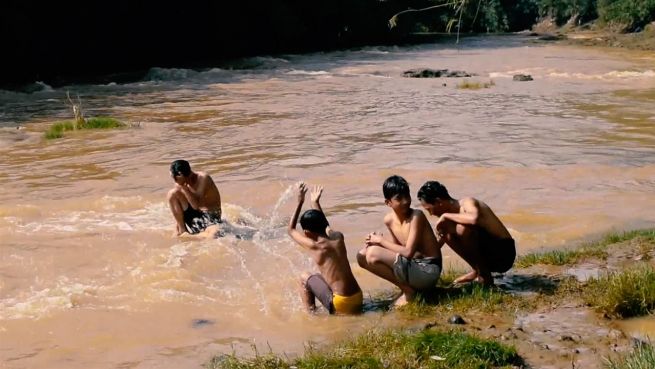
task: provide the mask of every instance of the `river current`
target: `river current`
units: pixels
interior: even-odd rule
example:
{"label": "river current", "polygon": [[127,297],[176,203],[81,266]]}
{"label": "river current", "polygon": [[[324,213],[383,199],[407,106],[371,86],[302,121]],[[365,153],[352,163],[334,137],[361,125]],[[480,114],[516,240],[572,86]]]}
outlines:
{"label": "river current", "polygon": [[[291,189],[298,180],[324,185],[323,207],[333,227],[344,233],[353,269],[369,302],[393,289],[357,266],[354,256],[369,231],[384,231],[381,220],[387,210],[380,187],[387,176],[398,173],[409,181],[413,196],[425,180],[440,180],[455,198],[474,196],[490,205],[516,238],[519,254],[536,249],[576,244],[608,232],[652,226],[655,218],[655,54],[538,44],[520,37],[465,38],[459,42],[400,47],[373,47],[336,52],[249,58],[204,70],[152,68],[141,82],[44,88],[31,94],[0,91],[0,362],[7,368],[196,368],[217,353],[250,353],[251,348],[298,353],[309,342],[326,343],[389,321],[386,314],[373,308],[361,317],[308,316],[301,311],[296,276],[313,267],[308,255],[287,237],[285,225],[295,204]],[[187,158],[195,169],[210,172],[220,191],[228,221],[244,220],[257,230],[251,240],[228,235],[216,240],[181,240],[170,236],[175,228],[164,197],[173,184],[167,169],[172,159]],[[136,125],[130,129],[73,133],[55,141],[42,138],[49,123],[71,117],[65,92],[81,99],[86,116],[110,115]],[[476,90],[456,88],[461,78],[405,79],[401,73],[412,68],[463,70],[475,74],[469,82],[493,82],[493,86]],[[451,250],[445,250],[445,268],[465,268]],[[531,74],[535,81],[514,82],[512,76],[519,73]]]}

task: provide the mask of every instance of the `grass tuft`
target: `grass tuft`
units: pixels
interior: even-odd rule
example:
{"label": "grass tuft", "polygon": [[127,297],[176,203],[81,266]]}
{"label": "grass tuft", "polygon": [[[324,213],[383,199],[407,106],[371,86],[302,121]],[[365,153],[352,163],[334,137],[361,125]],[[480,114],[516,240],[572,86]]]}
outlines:
{"label": "grass tuft", "polygon": [[460,89],[472,89],[474,90],[484,88],[489,88],[493,86],[495,86],[495,82],[492,79],[488,82],[472,82],[468,80],[465,80],[460,83],[459,83],[455,86]]}
{"label": "grass tuft", "polygon": [[323,350],[308,348],[302,357],[292,360],[271,354],[261,355],[257,353],[254,359],[240,359],[233,355],[218,356],[205,366],[209,369],[225,369],[286,368],[295,367],[299,369],[343,368],[356,369],[402,369],[406,368],[427,369],[488,369],[518,364],[521,360],[514,348],[494,341],[455,331],[426,331],[415,333],[393,330],[370,331],[342,344]]}
{"label": "grass tuft", "polygon": [[655,312],[655,270],[652,265],[643,264],[621,272],[609,274],[599,278],[590,280],[583,292],[583,298],[586,303],[594,307],[599,311],[615,318],[625,318],[646,315]]}
{"label": "grass tuft", "polygon": [[83,124],[78,124],[73,120],[57,122],[51,125],[44,135],[46,139],[54,139],[63,137],[65,132],[80,129],[109,129],[126,127],[126,124],[116,119],[109,117],[96,117],[87,119]]}
{"label": "grass tuft", "polygon": [[606,365],[606,369],[650,369],[655,368],[655,347],[649,344],[640,344],[630,353],[616,359],[608,359]]}
{"label": "grass tuft", "polygon": [[574,264],[581,260],[589,258],[596,258],[605,259],[607,256],[607,247],[613,244],[638,238],[646,242],[652,243],[655,242],[655,229],[648,229],[644,230],[636,230],[624,232],[611,233],[606,235],[599,240],[585,244],[575,249],[557,250],[527,254],[518,257],[515,266],[521,268],[523,268],[538,264],[555,265],[569,265]]}

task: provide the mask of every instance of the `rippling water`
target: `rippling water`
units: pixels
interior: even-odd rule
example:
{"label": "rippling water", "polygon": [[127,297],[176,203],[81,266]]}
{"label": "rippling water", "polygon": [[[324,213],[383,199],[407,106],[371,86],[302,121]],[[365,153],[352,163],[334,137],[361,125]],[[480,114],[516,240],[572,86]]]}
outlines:
{"label": "rippling water", "polygon": [[[297,353],[307,341],[326,342],[373,325],[394,323],[375,310],[356,318],[308,317],[300,312],[296,276],[313,265],[305,254],[287,238],[284,226],[293,207],[289,188],[298,180],[325,185],[324,207],[334,227],[344,232],[352,261],[367,232],[381,229],[385,209],[380,188],[387,175],[400,174],[409,179],[413,195],[426,179],[441,180],[455,197],[474,196],[485,200],[509,227],[518,242],[519,252],[583,240],[607,231],[653,225],[655,214],[655,55],[529,44],[519,37],[466,39],[458,46],[450,44],[370,48],[338,52],[251,58],[203,71],[153,68],[142,82],[120,85],[70,86],[27,94],[0,91],[0,179],[4,185],[0,193],[0,356],[5,368],[195,367],[218,352],[248,352],[250,345]],[[179,157],[190,160],[194,168],[212,173],[223,197],[228,220],[246,219],[259,230],[248,242],[231,236],[212,241],[186,241],[172,238],[173,222],[163,198],[171,184],[167,165]],[[81,97],[87,116],[109,115],[141,125],[137,128],[114,131],[76,133],[59,140],[45,141],[42,133],[53,120],[71,118],[65,103],[66,90]],[[421,67],[463,70],[477,74],[471,81],[495,81],[493,88],[477,90],[458,89],[456,79],[412,79],[400,77],[406,69]],[[369,298],[391,287],[353,264],[356,275]],[[515,73],[531,73],[533,82],[512,82]],[[462,268],[454,254],[446,252],[446,266]]]}

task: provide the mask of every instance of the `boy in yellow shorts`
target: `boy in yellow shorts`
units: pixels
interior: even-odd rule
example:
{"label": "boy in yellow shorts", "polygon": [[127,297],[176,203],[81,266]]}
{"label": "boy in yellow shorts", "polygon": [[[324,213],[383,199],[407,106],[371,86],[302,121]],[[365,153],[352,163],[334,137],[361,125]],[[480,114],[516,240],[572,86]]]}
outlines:
{"label": "boy in yellow shorts", "polygon": [[323,188],[316,186],[311,193],[312,209],[304,212],[300,218],[302,232],[296,229],[297,222],[304,202],[308,186],[301,182],[298,186],[298,204],[288,226],[288,233],[292,239],[305,249],[309,250],[321,273],[311,274],[307,271],[301,275],[301,297],[306,308],[311,312],[316,311],[315,299],[318,299],[330,314],[356,314],[361,313],[363,296],[360,288],[351,270],[347,255],[343,234],[331,229],[319,203]]}

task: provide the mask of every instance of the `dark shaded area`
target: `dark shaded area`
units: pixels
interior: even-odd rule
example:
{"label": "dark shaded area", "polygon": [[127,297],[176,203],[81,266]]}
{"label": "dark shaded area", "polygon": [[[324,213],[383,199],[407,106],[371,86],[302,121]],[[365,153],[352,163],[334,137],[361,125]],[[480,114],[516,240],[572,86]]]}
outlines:
{"label": "dark shaded area", "polygon": [[5,87],[39,80],[55,86],[70,82],[117,82],[138,78],[150,67],[176,67],[195,68],[210,66],[219,61],[237,57],[283,53],[295,53],[353,47],[370,44],[401,43],[406,32],[401,29],[390,30],[387,21],[395,12],[411,7],[425,6],[428,1],[330,0],[303,1],[299,0],[259,1],[255,0],[227,1],[191,0],[171,4],[146,0],[130,0],[75,2],[39,2],[32,0],[6,0],[0,3],[0,40],[6,65],[0,73],[0,85]]}

